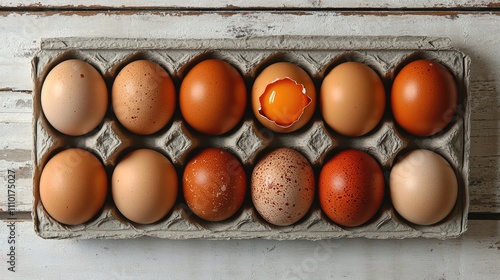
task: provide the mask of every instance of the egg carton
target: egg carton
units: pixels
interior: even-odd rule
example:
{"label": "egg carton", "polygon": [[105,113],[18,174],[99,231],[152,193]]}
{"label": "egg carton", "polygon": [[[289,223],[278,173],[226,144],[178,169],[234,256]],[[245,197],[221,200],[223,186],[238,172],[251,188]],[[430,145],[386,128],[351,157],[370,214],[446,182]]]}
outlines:
{"label": "egg carton", "polygon": [[[467,228],[470,134],[469,76],[471,58],[450,46],[450,39],[421,37],[363,37],[273,36],[235,39],[153,39],[87,38],[58,38],[41,40],[41,49],[33,59],[34,99],[33,132],[34,136],[33,211],[34,227],[37,234],[44,238],[60,239],[69,238],[131,238],[146,236],[174,239],[238,239],[259,238],[283,240],[304,239],[348,238],[361,237],[379,239],[424,237],[441,239],[460,236]],[[197,63],[208,58],[222,59],[233,65],[242,75],[246,83],[250,103],[250,90],[257,73],[276,61],[287,61],[299,65],[312,77],[318,93],[322,79],[334,66],[346,61],[357,61],[366,64],[375,70],[383,80],[388,98],[394,74],[407,63],[418,58],[432,59],[446,66],[454,74],[459,90],[459,104],[457,114],[443,131],[431,137],[415,137],[406,133],[392,120],[389,99],[382,121],[372,132],[360,137],[345,137],[333,131],[323,122],[318,106],[312,120],[304,127],[293,133],[283,134],[272,132],[256,121],[250,108],[246,109],[243,120],[231,131],[221,136],[209,136],[198,133],[183,121],[178,106],[172,120],[160,132],[147,136],[140,136],[127,131],[117,120],[110,105],[103,122],[93,131],[83,136],[72,137],[59,133],[47,121],[41,109],[40,96],[42,84],[49,71],[60,62],[72,58],[81,59],[91,64],[103,75],[109,90],[119,70],[133,60],[148,59],[161,65],[172,77],[177,90],[187,71]],[[83,148],[93,153],[103,162],[109,177],[121,156],[135,148],[150,148],[159,151],[171,160],[182,179],[183,166],[199,150],[208,147],[220,147],[228,150],[240,159],[249,179],[254,165],[262,155],[277,147],[288,147],[298,150],[310,161],[317,177],[323,163],[339,151],[350,148],[363,150],[375,158],[382,168],[386,179],[386,193],[382,207],[370,221],[359,227],[343,227],[335,224],[321,212],[317,195],[309,212],[298,222],[290,226],[275,226],[262,219],[253,207],[249,190],[241,210],[229,219],[219,222],[207,222],[195,216],[184,201],[180,181],[177,201],[172,211],[160,221],[149,225],[136,224],[123,217],[113,203],[110,192],[103,208],[95,217],[83,225],[69,226],[58,223],[48,215],[40,201],[39,184],[41,172],[49,159],[58,152],[69,147]],[[443,156],[455,170],[458,179],[459,193],[455,207],[444,220],[434,225],[426,226],[411,224],[400,217],[392,207],[388,192],[388,177],[391,167],[398,156],[415,148],[430,149]]]}

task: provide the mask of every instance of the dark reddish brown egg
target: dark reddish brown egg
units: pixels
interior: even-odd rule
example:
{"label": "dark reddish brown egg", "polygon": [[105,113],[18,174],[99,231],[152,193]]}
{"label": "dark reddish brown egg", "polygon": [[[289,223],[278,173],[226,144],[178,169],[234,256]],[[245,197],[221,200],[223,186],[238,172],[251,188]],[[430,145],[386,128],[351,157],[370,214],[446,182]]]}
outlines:
{"label": "dark reddish brown egg", "polygon": [[229,218],[235,214],[243,204],[246,192],[246,176],[243,167],[237,158],[230,153],[222,149],[216,148],[209,148],[204,150],[191,159],[186,166],[183,177],[183,187],[184,197],[190,209],[199,217],[205,220],[212,221],[220,221]]}
{"label": "dark reddish brown egg", "polygon": [[403,129],[412,134],[418,136],[428,136],[433,135],[444,129],[450,121],[456,112],[458,96],[457,86],[453,76],[449,70],[442,65],[436,62],[428,60],[418,60],[410,63],[403,68],[397,75],[393,83],[391,95],[391,102],[393,114],[396,121]]}
{"label": "dark reddish brown egg", "polygon": [[376,160],[366,153],[358,150],[345,150],[336,155],[325,164],[320,172],[319,183],[319,195],[320,205],[324,213],[334,222],[340,225],[350,227],[362,225],[368,221],[376,214],[382,203],[384,195],[384,179],[382,171]]}

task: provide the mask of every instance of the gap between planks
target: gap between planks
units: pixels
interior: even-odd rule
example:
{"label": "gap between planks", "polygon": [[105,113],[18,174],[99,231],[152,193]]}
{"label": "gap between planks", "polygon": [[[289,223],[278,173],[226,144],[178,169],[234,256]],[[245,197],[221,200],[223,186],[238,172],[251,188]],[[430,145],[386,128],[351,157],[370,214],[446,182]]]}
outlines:
{"label": "gap between planks", "polygon": [[320,12],[334,14],[338,16],[400,16],[408,15],[417,16],[440,16],[454,19],[461,15],[476,15],[480,14],[489,15],[500,15],[500,4],[496,7],[483,7],[475,8],[465,7],[443,8],[299,8],[282,8],[278,9],[274,8],[230,8],[226,9],[216,8],[197,8],[133,7],[129,7],[119,8],[102,6],[96,7],[51,7],[27,9],[23,8],[0,8],[0,18],[11,14],[34,15],[49,16],[60,15],[73,16],[71,15],[84,16],[93,16],[98,14],[113,15],[129,15],[146,14],[157,15],[170,14],[180,16],[211,14],[218,14],[222,16],[232,16],[236,14],[243,14],[268,13],[288,15],[309,15]]}

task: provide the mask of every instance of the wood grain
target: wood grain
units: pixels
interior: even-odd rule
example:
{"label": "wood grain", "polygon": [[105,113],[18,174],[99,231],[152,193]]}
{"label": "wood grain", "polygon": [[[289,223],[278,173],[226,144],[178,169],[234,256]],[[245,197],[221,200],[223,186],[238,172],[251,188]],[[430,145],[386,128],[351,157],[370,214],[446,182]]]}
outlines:
{"label": "wood grain", "polygon": [[31,8],[43,9],[44,8],[69,8],[73,9],[98,8],[117,8],[121,9],[128,8],[144,8],[153,9],[164,8],[168,9],[211,8],[226,9],[249,8],[265,8],[274,9],[293,8],[297,9],[302,8],[312,8],[316,9],[327,8],[450,8],[485,7],[490,8],[500,6],[500,2],[492,0],[441,0],[437,1],[427,0],[409,0],[405,1],[397,0],[382,0],[378,1],[360,0],[298,0],[284,1],[280,4],[274,1],[260,0],[249,1],[241,0],[230,1],[226,0],[219,1],[215,0],[189,1],[161,0],[140,1],[134,0],[123,0],[118,3],[113,3],[113,1],[99,0],[88,1],[82,0],[73,0],[69,5],[67,0],[47,0],[34,3],[30,0],[20,0],[16,1],[8,0],[0,0],[0,6],[5,7],[13,7],[26,9]]}

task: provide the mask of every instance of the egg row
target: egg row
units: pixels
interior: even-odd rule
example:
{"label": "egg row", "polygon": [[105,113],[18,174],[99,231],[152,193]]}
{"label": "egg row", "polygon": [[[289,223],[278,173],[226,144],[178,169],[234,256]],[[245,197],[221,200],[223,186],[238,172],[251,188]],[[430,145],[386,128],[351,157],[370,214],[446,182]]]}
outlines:
{"label": "egg row", "polygon": [[[354,227],[367,223],[381,207],[385,192],[385,182],[383,172],[377,161],[367,153],[353,149],[344,150],[336,154],[323,165],[317,181],[310,163],[300,152],[289,148],[278,148],[264,155],[253,168],[250,180],[250,191],[253,205],[262,218],[273,225],[286,226],[296,223],[307,214],[317,193],[322,211],[331,221],[342,226]],[[60,151],[48,161],[41,174],[39,188],[41,203],[49,215],[62,224],[73,225],[83,224],[91,219],[103,208],[108,192],[108,178],[102,163],[90,152],[76,147]],[[442,220],[453,210],[458,194],[457,178],[452,168],[444,158],[430,150],[420,149],[409,152],[393,165],[389,179],[390,199],[395,210],[409,222],[421,225],[432,225]],[[111,178],[112,199],[120,213],[130,221],[141,224],[150,224],[159,221],[170,212],[177,200],[179,180],[175,167],[163,154],[151,149],[137,149],[125,155],[114,168]],[[232,216],[242,207],[247,191],[247,177],[242,165],[236,157],[226,150],[218,148],[206,148],[197,154],[186,164],[181,181],[184,200],[195,215],[205,220],[214,222],[226,220]]]}
{"label": "egg row", "polygon": [[[218,59],[207,59],[195,65],[182,80],[178,96],[171,77],[159,64],[148,60],[137,60],[126,65],[118,74],[113,82],[111,96],[111,106],[118,120],[127,130],[140,135],[152,134],[163,128],[171,119],[176,108],[177,98],[183,119],[196,131],[209,135],[221,135],[230,131],[241,121],[247,106],[247,90],[241,74],[229,63]],[[458,103],[458,91],[454,77],[446,67],[434,61],[421,59],[411,62],[401,69],[393,81],[390,98],[392,113],[396,122],[407,132],[417,136],[431,136],[445,128],[455,114]],[[41,108],[48,122],[61,133],[72,136],[80,136],[92,131],[102,122],[108,107],[108,92],[103,78],[93,66],[81,60],[71,59],[60,63],[53,68],[44,80],[41,91]],[[383,82],[376,72],[368,66],[359,62],[344,62],[331,70],[322,81],[319,97],[319,105],[324,122],[339,134],[352,137],[361,136],[373,130],[381,120],[386,106],[386,96]],[[256,119],[263,125],[275,132],[286,133],[296,131],[310,121],[316,109],[317,93],[312,79],[301,67],[289,62],[278,62],[268,66],[256,77],[251,90],[251,107]]]}

